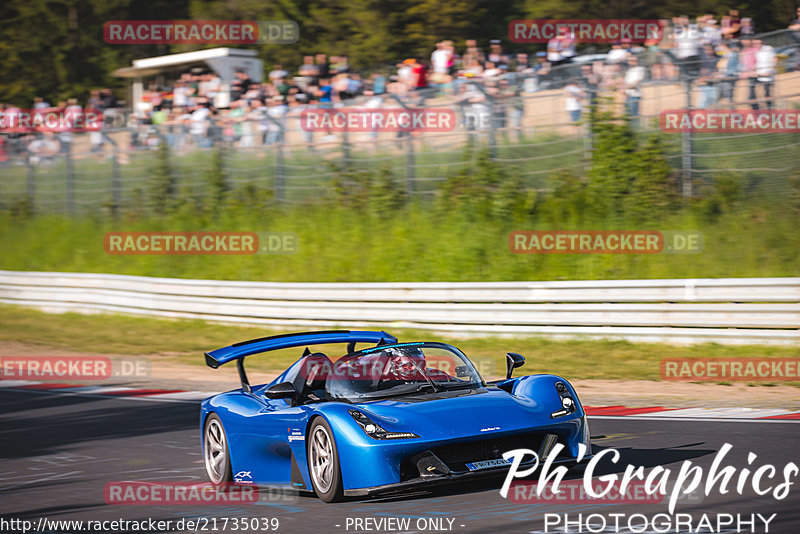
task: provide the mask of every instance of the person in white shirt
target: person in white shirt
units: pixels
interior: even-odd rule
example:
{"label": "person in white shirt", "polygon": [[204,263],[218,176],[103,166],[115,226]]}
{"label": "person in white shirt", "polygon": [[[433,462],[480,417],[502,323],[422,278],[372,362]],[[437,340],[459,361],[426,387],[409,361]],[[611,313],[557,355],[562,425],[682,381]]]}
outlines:
{"label": "person in white shirt", "polygon": [[276,95],[267,102],[267,108],[266,115],[272,119],[269,121],[266,141],[267,146],[277,143],[283,143],[284,135],[285,122],[283,118],[288,111],[284,96]]}
{"label": "person in white shirt", "polygon": [[638,65],[638,58],[632,54],[628,59],[628,69],[625,74],[623,81],[623,88],[626,97],[625,104],[626,115],[633,119],[634,123],[638,123],[639,105],[641,98],[641,92],[639,87],[646,77],[646,69],[642,66]]}
{"label": "person in white shirt", "polygon": [[689,20],[687,16],[678,17],[677,23],[674,29],[674,41],[676,48],[676,55],[679,60],[685,60],[691,57],[697,56],[699,52],[699,32],[696,25],[689,24]]}
{"label": "person in white shirt", "polygon": [[624,63],[627,59],[629,52],[627,49],[623,48],[621,42],[616,42],[612,44],[612,49],[608,53],[606,57],[606,63],[613,64]]}
{"label": "person in white shirt", "polygon": [[578,123],[581,118],[581,114],[583,107],[583,103],[584,91],[572,80],[565,86],[565,109],[568,113],[572,123]]}
{"label": "person in white shirt", "polygon": [[437,43],[437,48],[431,55],[431,62],[433,70],[433,73],[441,75],[447,75],[449,72],[450,59],[452,55],[452,50],[448,49],[444,41]]}
{"label": "person in white shirt", "polygon": [[717,25],[717,21],[713,19],[707,19],[702,30],[702,39],[701,37],[702,44],[709,44],[715,46],[719,45],[722,40],[722,34],[720,29]]}
{"label": "person in white shirt", "polygon": [[210,111],[208,107],[200,105],[191,113],[190,120],[190,132],[197,146],[205,146],[207,130],[209,125],[209,120]]}
{"label": "person in white shirt", "polygon": [[773,109],[773,102],[771,99],[771,95],[774,82],[774,76],[776,68],[776,54],[774,50],[771,46],[763,44],[761,40],[755,39],[752,44],[756,49],[756,67],[757,85],[763,86],[764,96],[766,103],[767,109]]}

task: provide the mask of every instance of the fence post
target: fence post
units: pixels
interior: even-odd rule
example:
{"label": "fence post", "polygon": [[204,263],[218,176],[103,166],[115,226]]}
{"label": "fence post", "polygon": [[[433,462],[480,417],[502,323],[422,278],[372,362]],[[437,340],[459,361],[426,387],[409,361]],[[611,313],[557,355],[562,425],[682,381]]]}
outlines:
{"label": "fence post", "polygon": [[285,116],[279,120],[266,114],[267,119],[279,128],[277,146],[275,150],[275,171],[274,194],[275,200],[279,202],[285,200],[285,176],[284,151],[286,133],[285,122]]}
{"label": "fence post", "polygon": [[[408,131],[405,136],[406,140],[406,191],[409,196],[413,194],[415,189],[415,182],[416,178],[415,173],[415,153],[413,143],[413,137],[412,132]],[[402,108],[409,109],[408,105],[394,93],[390,93],[389,96],[399,103]]]}
{"label": "fence post", "polygon": [[[473,87],[477,88],[484,96],[484,97],[488,111],[489,133],[489,154],[490,160],[496,158],[497,154],[496,132],[495,115],[495,107],[496,101],[494,97],[488,93],[482,85],[472,82]],[[483,121],[478,120],[477,130],[479,130],[483,125],[479,123]]]}
{"label": "fence post", "polygon": [[415,173],[415,155],[413,137],[410,132],[406,138],[407,140],[406,169],[406,191],[409,196],[413,195],[415,188],[415,182],[416,178]]}
{"label": "fence post", "polygon": [[111,178],[112,182],[111,187],[111,205],[110,207],[113,218],[117,219],[121,200],[121,187],[120,178],[119,155],[119,149],[117,144],[106,132],[102,132],[103,137],[112,147],[112,174]]}
{"label": "fence post", "polygon": [[276,167],[275,172],[275,197],[278,202],[285,200],[285,176],[284,153],[284,143],[285,131],[282,122],[276,120],[275,122],[280,129],[278,143],[276,151],[275,163]]}
{"label": "fence post", "polygon": [[66,143],[67,149],[65,156],[66,172],[66,206],[67,214],[71,216],[75,215],[75,178],[74,163],[72,157],[72,138]]}
{"label": "fence post", "polygon": [[[692,153],[693,148],[692,143],[692,129],[690,120],[689,130],[682,133],[682,195],[687,198],[692,196],[692,168],[693,164]],[[687,77],[685,81],[686,101],[686,109],[690,114],[692,109],[691,96],[691,78]]]}
{"label": "fence post", "polygon": [[351,157],[349,137],[348,129],[345,127],[342,132],[342,148],[344,163],[344,168],[349,168],[351,161]]}
{"label": "fence post", "polygon": [[27,174],[26,181],[26,193],[28,200],[30,208],[32,214],[35,210],[35,199],[36,193],[35,172],[35,168],[29,160],[30,159],[26,159]]}

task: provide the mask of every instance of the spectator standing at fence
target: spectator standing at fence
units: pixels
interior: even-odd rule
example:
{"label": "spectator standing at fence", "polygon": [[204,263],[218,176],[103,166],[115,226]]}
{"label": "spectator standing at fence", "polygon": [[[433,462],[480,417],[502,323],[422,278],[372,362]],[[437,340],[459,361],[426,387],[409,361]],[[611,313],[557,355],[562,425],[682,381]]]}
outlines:
{"label": "spectator standing at fence", "polygon": [[[36,110],[46,109],[50,107],[50,104],[41,97],[35,97],[34,99],[34,103],[33,107],[35,111]],[[96,93],[98,91],[92,91],[92,93]]]}
{"label": "spectator standing at fence", "polygon": [[741,18],[741,24],[740,33],[742,37],[747,36],[751,36],[755,34],[755,30],[753,22],[751,18]]}
{"label": "spectator standing at fence", "polygon": [[642,66],[638,64],[638,58],[632,54],[627,60],[628,68],[623,78],[623,88],[625,95],[625,111],[627,116],[633,119],[633,124],[638,124],[638,120],[641,95],[641,83],[646,79],[646,69]]}
{"label": "spectator standing at fence", "polygon": [[718,67],[717,66],[718,60],[713,46],[709,45],[704,45],[700,61],[700,75],[696,82],[700,84],[700,95],[698,103],[698,107],[702,109],[713,107],[716,102],[717,96]]}
{"label": "spectator standing at fence", "polygon": [[570,61],[575,54],[574,47],[574,39],[571,38],[569,27],[560,26],[557,35],[548,41],[547,46],[547,61],[554,67],[559,66]]}
{"label": "spectator standing at fence", "polygon": [[756,67],[756,54],[757,50],[753,45],[752,39],[742,39],[743,48],[740,54],[739,66],[740,70],[740,78],[748,79],[748,85],[749,89],[748,96],[752,110],[760,109],[756,100],[756,86],[757,82]]}
{"label": "spectator standing at fence", "polygon": [[[87,102],[87,108],[102,110],[104,107],[103,102],[100,96],[100,91],[96,89],[90,91],[90,96]],[[41,108],[37,108],[35,103],[34,108],[37,109],[43,109]]]}
{"label": "spectator standing at fence", "polygon": [[[67,104],[60,103],[58,108],[62,110],[66,120],[73,124],[84,120],[84,110],[78,103],[77,98],[69,98],[66,103]],[[68,154],[71,150],[71,146],[73,141],[73,133],[67,128],[65,128],[59,132],[59,139],[61,146],[61,151]]]}
{"label": "spectator standing at fence", "polygon": [[468,60],[476,62],[482,66],[485,62],[486,58],[483,52],[477,45],[477,41],[473,39],[469,39],[465,41],[466,46],[466,50],[462,56],[462,60],[465,64]]}
{"label": "spectator standing at fence", "polygon": [[777,58],[774,49],[769,45],[763,44],[761,40],[757,39],[752,43],[756,50],[756,78],[757,86],[763,87],[764,99],[766,102],[766,109],[773,109],[772,91],[774,84],[774,77],[776,70]]}
{"label": "spectator standing at fence", "polygon": [[411,65],[416,61],[414,59],[408,58],[397,64],[397,81],[404,86],[402,92],[407,92],[413,85]]}
{"label": "spectator standing at fence", "polygon": [[28,161],[35,166],[41,164],[47,166],[51,165],[54,158],[58,155],[61,150],[60,143],[52,132],[45,132],[44,134],[36,137],[27,147],[29,154]]}
{"label": "spectator standing at fence", "polygon": [[715,46],[722,42],[722,33],[717,25],[717,21],[712,17],[709,17],[705,19],[704,25],[702,31],[702,44],[708,44]]}
{"label": "spectator standing at fence", "polygon": [[188,92],[186,84],[179,80],[173,87],[173,99],[172,103],[173,107],[182,108],[189,106],[188,96]]}
{"label": "spectator standing at fence", "polygon": [[208,73],[206,81],[206,96],[211,103],[216,106],[219,102],[222,93],[222,80],[216,73]]}
{"label": "spectator standing at fence", "polygon": [[370,91],[371,95],[384,95],[387,91],[387,87],[386,78],[383,74],[377,73],[372,73],[370,76]]}
{"label": "spectator standing at fence", "polygon": [[173,108],[173,113],[171,118],[169,121],[171,130],[173,146],[174,150],[182,150],[186,143],[186,136],[189,132],[189,127],[191,115],[182,108]]}
{"label": "spectator standing at fence", "polygon": [[342,100],[349,100],[357,96],[357,87],[351,84],[351,79],[349,73],[341,73],[334,76],[332,84],[334,91],[339,95]]}
{"label": "spectator standing at fence", "polygon": [[689,19],[685,16],[681,16],[676,19],[675,32],[675,54],[680,68],[685,72],[689,70],[694,71],[697,69],[697,64],[699,61],[699,38],[697,26],[689,23]]}
{"label": "spectator standing at fence", "polygon": [[255,100],[251,102],[244,101],[243,105],[244,115],[242,118],[241,127],[241,135],[240,146],[242,148],[249,148],[255,146],[255,139],[258,133],[257,127],[260,116],[258,109],[261,101]]}
{"label": "spectator standing at fence", "polygon": [[[415,91],[423,91],[428,88],[428,67],[424,62],[420,55],[411,66],[411,88]],[[424,105],[425,101],[424,93],[420,93],[419,100],[420,105]]]}
{"label": "spectator standing at fence", "polygon": [[430,79],[432,83],[439,84],[443,84],[450,81],[450,68],[452,64],[452,58],[453,52],[452,48],[447,47],[446,41],[442,41],[436,44],[437,47],[431,55],[431,59],[432,73]]}
{"label": "spectator standing at fence", "polygon": [[206,136],[208,131],[210,111],[209,107],[204,105],[197,105],[193,110],[190,117],[190,126],[189,130],[195,145],[199,147],[204,147],[208,146],[206,142]]}
{"label": "spectator standing at fence", "polygon": [[490,50],[487,56],[487,61],[491,61],[495,66],[499,68],[504,65],[508,66],[510,60],[508,55],[504,53],[502,47],[501,40],[497,39],[490,40]]}
{"label": "spectator standing at fence", "polygon": [[724,40],[736,39],[740,36],[741,28],[741,19],[740,21],[738,10],[734,9],[730,9],[727,16],[723,16],[721,23],[721,33]]}
{"label": "spectator standing at fence", "polygon": [[321,82],[322,80],[330,77],[330,67],[327,58],[326,54],[317,54],[315,57],[315,61],[317,66],[318,74],[318,82]]}
{"label": "spectator standing at fence", "polygon": [[500,68],[491,61],[487,61],[482,75],[484,80],[486,81],[494,79],[500,76],[503,72]]}
{"label": "spectator standing at fence", "polygon": [[565,109],[567,112],[572,123],[577,125],[580,121],[583,108],[584,93],[574,80],[570,80],[564,88],[565,94]]}
{"label": "spectator standing at fence", "polygon": [[482,63],[473,55],[468,55],[463,58],[461,71],[459,71],[459,75],[466,78],[478,78],[482,77],[484,68]]}
{"label": "spectator standing at fence", "polygon": [[271,98],[267,105],[267,116],[271,119],[268,124],[267,145],[271,145],[283,143],[284,137],[285,122],[284,118],[288,111],[285,97],[279,95]]}
{"label": "spectator standing at fence", "polygon": [[299,82],[304,90],[309,86],[318,84],[319,75],[319,67],[314,62],[314,56],[304,56],[303,62],[298,69],[298,75],[300,78]]}
{"label": "spectator standing at fence", "polygon": [[269,72],[268,77],[271,83],[275,84],[279,81],[284,79],[288,76],[288,72],[285,70],[281,64],[274,64],[273,69]]}
{"label": "spectator standing at fence", "polygon": [[238,100],[249,90],[252,83],[253,83],[248,74],[243,70],[240,69],[236,71],[235,78],[231,85],[231,100],[233,101]]}
{"label": "spectator standing at fence", "polygon": [[586,64],[581,66],[581,82],[587,102],[588,106],[592,109],[596,108],[598,104],[598,93],[601,79],[600,75],[594,72],[592,65]]}
{"label": "spectator standing at fence", "polygon": [[[284,126],[290,117],[292,120],[292,124],[298,124],[303,112],[307,110],[312,110],[315,108],[313,100],[308,92],[295,95],[291,95],[287,100],[287,112],[284,119]],[[310,151],[314,151],[313,138],[313,131],[310,129],[306,130],[301,128],[304,142],[306,146]],[[266,108],[262,108],[262,112],[266,115]],[[266,140],[264,137],[264,144]]]}
{"label": "spectator standing at fence", "polygon": [[623,47],[621,42],[614,42],[611,49],[608,53],[606,57],[606,62],[610,64],[622,64],[626,63],[629,52]]}
{"label": "spectator standing at fence", "polygon": [[721,105],[723,100],[728,100],[730,109],[734,109],[735,89],[736,83],[739,78],[739,45],[735,41],[728,44],[722,43],[718,49],[722,57],[718,63],[718,69],[720,77],[719,87],[720,91],[719,102]]}
{"label": "spectator standing at fence", "polygon": [[330,78],[321,78],[316,94],[320,107],[324,109],[332,107],[334,98],[334,89],[330,82]]}

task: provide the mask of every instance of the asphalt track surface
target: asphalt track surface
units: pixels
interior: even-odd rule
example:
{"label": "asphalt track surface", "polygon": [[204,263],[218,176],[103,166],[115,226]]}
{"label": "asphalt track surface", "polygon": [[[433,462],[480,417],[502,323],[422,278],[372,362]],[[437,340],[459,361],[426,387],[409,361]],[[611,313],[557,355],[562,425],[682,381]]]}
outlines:
{"label": "asphalt track surface", "polygon": [[[411,518],[410,528],[390,532],[440,532],[525,533],[544,531],[544,514],[568,514],[573,521],[580,514],[640,513],[650,517],[667,511],[664,503],[513,502],[498,495],[503,478],[450,486],[432,491],[326,505],[312,496],[263,492],[258,503],[204,506],[138,505],[134,506],[106,505],[103,492],[105,483],[126,480],[169,481],[206,481],[199,444],[198,405],[193,403],[61,394],[54,392],[0,390],[0,516],[5,519],[91,520],[146,519],[178,521],[182,518],[279,518],[278,532],[306,533],[384,532],[388,530],[355,529],[354,519]],[[606,435],[594,441],[596,448],[613,447],[622,454],[619,464],[602,463],[603,473],[621,473],[627,463],[648,468],[661,465],[677,471],[683,460],[690,460],[707,471],[717,450],[726,442],[734,445],[724,464],[745,467],[748,451],[759,455],[753,466],[772,463],[781,471],[786,463],[799,460],[800,422],[711,421],[695,420],[674,421],[627,418],[589,418],[593,436]],[[800,533],[800,489],[796,483],[787,499],[777,500],[770,495],[758,498],[749,488],[743,494],[692,494],[678,503],[677,511],[699,517],[703,514],[778,514],[769,525],[769,533]],[[629,531],[625,523],[619,532],[641,531],[638,522]],[[439,519],[445,528],[439,528],[427,519]],[[758,521],[754,532],[766,532]],[[607,532],[615,531],[611,520]],[[580,469],[570,476],[581,477]],[[72,532],[52,529],[47,532]],[[735,532],[735,527],[721,532]]]}

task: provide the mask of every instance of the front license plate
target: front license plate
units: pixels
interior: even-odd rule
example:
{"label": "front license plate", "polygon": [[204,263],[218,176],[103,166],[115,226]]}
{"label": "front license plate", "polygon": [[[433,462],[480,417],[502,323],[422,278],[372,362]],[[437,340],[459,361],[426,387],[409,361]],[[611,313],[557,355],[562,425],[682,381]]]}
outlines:
{"label": "front license plate", "polygon": [[492,460],[480,461],[466,464],[467,468],[472,471],[494,467],[509,465],[511,464],[511,460],[501,459],[494,459]]}

